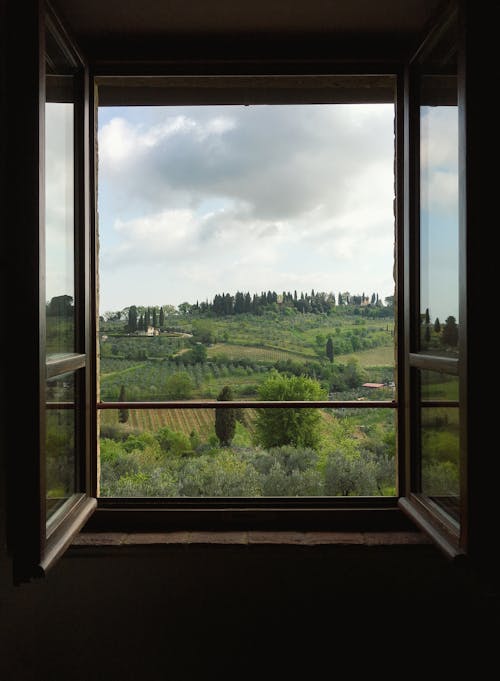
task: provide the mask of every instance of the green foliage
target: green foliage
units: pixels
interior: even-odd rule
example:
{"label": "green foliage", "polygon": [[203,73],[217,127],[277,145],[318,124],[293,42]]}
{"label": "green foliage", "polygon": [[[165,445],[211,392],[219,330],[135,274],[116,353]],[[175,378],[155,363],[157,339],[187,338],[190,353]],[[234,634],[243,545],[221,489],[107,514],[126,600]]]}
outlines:
{"label": "green foliage", "polygon": [[456,347],[458,344],[458,326],[455,317],[450,316],[446,319],[441,335],[441,341],[443,345],[452,347]]}
{"label": "green foliage", "polygon": [[[255,427],[255,442],[265,448],[291,444],[300,447],[316,447],[320,441],[319,424],[321,416],[318,409],[310,408],[288,408],[258,409]],[[320,400],[325,399],[326,395],[319,382],[311,378],[294,376],[288,377],[273,371],[271,376],[259,387],[258,399],[265,401],[287,401]]]}
{"label": "green foliage", "polygon": [[192,393],[194,386],[193,381],[187,372],[179,372],[168,377],[165,384],[165,394],[168,399],[177,400],[189,399]]}
{"label": "green foliage", "polygon": [[219,451],[216,457],[210,454],[195,458],[190,458],[180,473],[180,495],[190,497],[233,497],[260,496],[260,480],[257,471],[248,463],[238,458],[231,450],[225,449]]}
{"label": "green foliage", "polygon": [[331,336],[329,336],[326,343],[326,355],[328,359],[332,364],[334,359],[334,354],[333,341]]}
{"label": "green foliage", "polygon": [[174,456],[181,456],[192,452],[193,446],[191,439],[181,433],[172,430],[167,427],[162,427],[155,433],[155,437],[160,445],[162,451],[170,454]]}
{"label": "green foliage", "polygon": [[[129,410],[126,408],[121,408],[119,411],[119,423],[126,423],[129,418]],[[118,402],[126,402],[126,395],[125,386],[122,384],[119,395]]]}
{"label": "green foliage", "polygon": [[377,470],[375,458],[370,454],[363,451],[359,455],[349,456],[338,450],[328,454],[325,470],[325,495],[332,496],[373,495],[377,494]]}
{"label": "green foliage", "polygon": [[[234,437],[236,425],[236,410],[231,408],[224,409],[215,409],[215,431],[220,443],[221,447],[228,447],[231,443]],[[232,401],[234,398],[230,387],[224,386],[217,398],[218,401]]]}
{"label": "green foliage", "polygon": [[459,478],[459,473],[457,464],[450,461],[445,461],[441,462],[425,463],[422,468],[422,487],[426,494],[432,496],[448,496],[457,497],[460,491]]}
{"label": "green foliage", "polygon": [[193,340],[204,344],[209,345],[213,343],[215,339],[213,326],[209,320],[200,319],[193,322],[192,328]]}
{"label": "green foliage", "polygon": [[126,332],[133,333],[137,331],[138,326],[138,322],[137,307],[133,305],[129,307],[128,320],[126,327]]}
{"label": "green foliage", "polygon": [[52,298],[46,307],[46,311],[47,317],[53,316],[62,318],[67,317],[72,318],[74,314],[73,297],[66,295],[60,295]]}
{"label": "green foliage", "polygon": [[[221,399],[224,387],[239,399],[288,400],[326,399],[326,392],[334,390],[336,398],[354,399],[363,393],[362,382],[390,382],[394,372],[393,326],[388,322],[394,310],[373,305],[355,307],[344,299],[340,308],[330,299],[330,309],[321,313],[321,294],[280,295],[277,302],[273,292],[267,292],[255,303],[245,295],[218,297],[219,313],[202,304],[178,306],[181,314],[167,305],[159,309],[159,324],[165,331],[157,338],[124,334],[124,325],[130,316],[130,307],[118,314],[108,313],[100,326],[107,339],[101,341],[101,400],[119,400],[122,389],[128,400],[199,399]],[[393,413],[388,410],[273,409],[234,411],[234,431],[224,436],[209,410],[172,411],[130,412],[128,421],[120,423],[119,410],[101,413],[101,493],[105,496],[313,496],[329,494],[394,494],[394,460],[395,442]],[[155,308],[135,307],[136,319],[154,316]],[[327,353],[328,339],[335,339],[335,364]],[[431,324],[432,343],[440,343],[440,337]],[[394,392],[378,390],[377,397],[390,398]],[[443,439],[436,449],[444,457],[446,446]],[[220,415],[228,416],[232,410],[218,409]],[[54,477],[54,490],[58,489],[61,478]],[[59,449],[65,456],[69,449],[62,443]],[[377,319],[381,311],[388,319]]]}
{"label": "green foliage", "polygon": [[308,448],[297,448],[289,446],[285,446],[264,450],[258,450],[252,454],[251,462],[261,475],[263,496],[316,496],[322,494],[322,477],[320,472],[317,468],[318,460],[317,452]]}
{"label": "green foliage", "polygon": [[207,350],[205,345],[200,342],[196,342],[190,351],[184,355],[185,360],[190,363],[196,364],[197,363],[204,363],[207,359]]}

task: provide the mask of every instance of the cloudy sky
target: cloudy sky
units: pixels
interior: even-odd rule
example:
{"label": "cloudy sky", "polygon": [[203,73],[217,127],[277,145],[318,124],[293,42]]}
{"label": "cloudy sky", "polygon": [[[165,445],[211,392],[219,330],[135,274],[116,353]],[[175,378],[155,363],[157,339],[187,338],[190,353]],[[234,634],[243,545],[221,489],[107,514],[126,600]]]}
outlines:
{"label": "cloudy sky", "polygon": [[421,165],[420,188],[421,214],[420,218],[421,280],[421,311],[429,310],[431,321],[438,317],[442,323],[450,314],[458,320],[458,293],[459,289],[458,270],[458,226],[459,222],[458,207],[458,111],[456,106],[421,107],[420,118]]}
{"label": "cloudy sky", "polygon": [[174,107],[127,107],[99,109],[98,194],[100,249],[100,313],[133,305],[158,305],[202,301],[222,292],[275,290],[377,293],[383,298],[394,293],[393,268],[394,229],[393,210],[393,105],[321,105]]}
{"label": "cloudy sky", "polygon": [[74,267],[73,258],[74,231],[73,136],[73,105],[69,103],[47,103],[45,111],[45,196],[46,240],[47,265],[46,270],[46,301],[55,296],[64,295],[74,296]]}

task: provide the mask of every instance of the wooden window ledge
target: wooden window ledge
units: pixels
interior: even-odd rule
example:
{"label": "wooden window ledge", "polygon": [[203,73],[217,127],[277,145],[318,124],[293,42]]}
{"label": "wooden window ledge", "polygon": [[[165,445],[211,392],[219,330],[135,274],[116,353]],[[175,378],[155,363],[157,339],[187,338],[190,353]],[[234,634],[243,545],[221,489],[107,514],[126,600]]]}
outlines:
{"label": "wooden window ledge", "polygon": [[106,532],[99,533],[83,532],[77,535],[71,544],[74,549],[96,547],[195,545],[243,545],[248,546],[261,545],[302,546],[307,547],[328,545],[389,546],[431,544],[430,538],[418,531],[374,532],[339,532],[311,531],[305,532],[283,531],[172,531],[168,532],[142,533]]}

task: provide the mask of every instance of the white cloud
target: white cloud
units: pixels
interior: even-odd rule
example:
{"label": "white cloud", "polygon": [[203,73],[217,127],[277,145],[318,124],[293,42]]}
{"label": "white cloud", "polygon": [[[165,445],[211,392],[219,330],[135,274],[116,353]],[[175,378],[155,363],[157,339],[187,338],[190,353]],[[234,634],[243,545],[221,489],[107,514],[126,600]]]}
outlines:
{"label": "white cloud", "polygon": [[[389,291],[379,290],[380,295],[392,294],[393,220],[393,109],[390,105],[348,106],[311,106],[288,106],[159,108],[139,122],[124,109],[102,125],[99,135],[99,202],[101,241],[101,292],[106,310],[135,303],[149,304],[203,299],[221,291],[282,289],[327,290],[370,288],[372,282],[388,282]],[[359,281],[361,271],[368,281]]]}

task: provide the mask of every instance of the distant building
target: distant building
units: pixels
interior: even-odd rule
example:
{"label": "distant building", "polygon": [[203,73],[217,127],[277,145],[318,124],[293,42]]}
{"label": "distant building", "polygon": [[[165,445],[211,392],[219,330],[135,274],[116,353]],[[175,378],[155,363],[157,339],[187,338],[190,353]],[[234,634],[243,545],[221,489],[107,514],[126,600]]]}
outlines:
{"label": "distant building", "polygon": [[371,383],[370,382],[362,384],[362,387],[369,388],[383,388],[385,384],[381,383]]}

